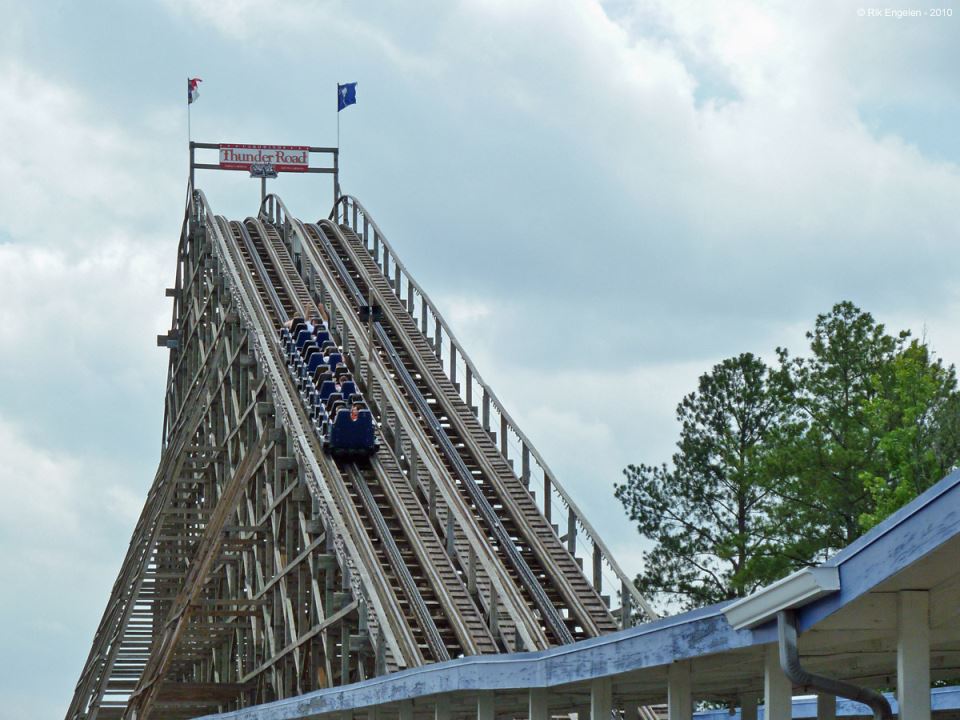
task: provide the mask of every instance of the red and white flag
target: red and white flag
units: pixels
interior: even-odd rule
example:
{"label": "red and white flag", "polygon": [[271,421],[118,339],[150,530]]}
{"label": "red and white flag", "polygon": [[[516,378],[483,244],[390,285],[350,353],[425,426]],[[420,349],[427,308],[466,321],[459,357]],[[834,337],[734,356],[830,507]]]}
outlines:
{"label": "red and white flag", "polygon": [[199,96],[198,84],[203,81],[199,78],[188,78],[188,104],[192,104]]}

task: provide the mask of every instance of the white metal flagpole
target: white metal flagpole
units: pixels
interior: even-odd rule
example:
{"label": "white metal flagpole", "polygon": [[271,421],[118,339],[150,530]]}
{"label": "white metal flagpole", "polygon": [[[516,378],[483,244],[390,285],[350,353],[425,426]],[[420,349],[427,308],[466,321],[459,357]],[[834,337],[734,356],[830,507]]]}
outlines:
{"label": "white metal flagpole", "polygon": [[188,76],[188,140],[188,146],[190,141],[192,141],[191,116],[191,107],[192,103],[190,101],[190,80]]}
{"label": "white metal flagpole", "polygon": [[337,87],[337,145],[337,174],[335,178],[336,187],[335,190],[336,199],[339,199],[341,182],[340,184],[340,174],[342,171],[342,156],[340,152],[340,85],[338,82]]}

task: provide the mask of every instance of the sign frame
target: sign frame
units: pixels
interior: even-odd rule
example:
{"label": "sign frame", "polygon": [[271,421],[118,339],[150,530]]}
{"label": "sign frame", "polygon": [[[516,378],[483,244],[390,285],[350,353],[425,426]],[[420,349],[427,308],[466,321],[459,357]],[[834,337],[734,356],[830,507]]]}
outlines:
{"label": "sign frame", "polygon": [[[272,164],[277,172],[293,172],[299,174],[333,174],[334,194],[334,204],[340,198],[339,171],[339,147],[279,145],[265,145],[222,143],[210,143],[189,141],[190,169],[190,186],[195,188],[195,171],[199,169],[227,171],[248,170],[251,163],[246,163],[241,167],[225,167],[219,164],[196,162],[196,150],[215,150],[219,151],[223,148],[257,148],[267,150],[297,150],[304,151],[306,155],[306,162],[303,167],[291,170]],[[312,155],[319,155],[329,159],[329,166],[311,167],[309,163]],[[267,176],[255,175],[251,174],[251,177],[258,177],[261,181],[261,202],[266,196],[266,184]]]}

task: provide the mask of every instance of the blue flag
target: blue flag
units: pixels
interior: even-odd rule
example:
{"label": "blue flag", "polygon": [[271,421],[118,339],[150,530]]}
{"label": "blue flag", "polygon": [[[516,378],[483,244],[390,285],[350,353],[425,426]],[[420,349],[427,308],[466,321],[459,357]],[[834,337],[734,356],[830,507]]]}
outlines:
{"label": "blue flag", "polygon": [[338,112],[343,110],[348,106],[356,103],[356,88],[357,82],[352,83],[338,84]]}

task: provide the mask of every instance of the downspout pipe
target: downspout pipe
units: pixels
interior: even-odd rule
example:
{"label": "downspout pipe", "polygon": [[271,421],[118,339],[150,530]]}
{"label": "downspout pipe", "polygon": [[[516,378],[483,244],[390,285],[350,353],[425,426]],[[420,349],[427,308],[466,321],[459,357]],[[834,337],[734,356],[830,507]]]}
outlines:
{"label": "downspout pipe", "polygon": [[797,625],[795,610],[782,610],[777,613],[780,666],[787,677],[796,685],[813,688],[825,694],[844,697],[864,704],[872,708],[874,720],[892,720],[893,716],[890,704],[880,692],[809,672],[801,666],[797,642]]}

